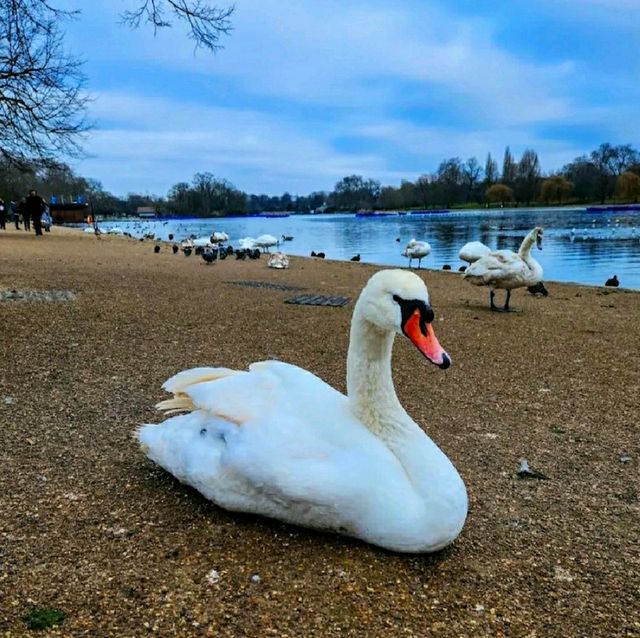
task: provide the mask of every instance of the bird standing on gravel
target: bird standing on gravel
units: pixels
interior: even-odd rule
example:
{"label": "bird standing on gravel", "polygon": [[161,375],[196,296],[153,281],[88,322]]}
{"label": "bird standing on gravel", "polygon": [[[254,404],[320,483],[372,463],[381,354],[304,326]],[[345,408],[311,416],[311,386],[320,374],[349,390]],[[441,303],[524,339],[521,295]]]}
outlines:
{"label": "bird standing on gravel", "polygon": [[[509,250],[492,251],[481,257],[471,264],[464,273],[464,279],[469,281],[473,285],[490,287],[490,304],[491,310],[509,312],[509,302],[512,290],[521,287],[534,286],[543,279],[543,268],[531,255],[531,249],[535,244],[541,251],[542,247],[543,228],[536,227],[525,236],[517,253]],[[502,289],[506,291],[506,300],[503,308],[499,308],[494,304],[495,289]]]}
{"label": "bird standing on gravel", "polygon": [[605,281],[605,286],[610,287],[618,287],[619,285],[619,281],[616,274],[611,278],[607,279],[606,283]]}
{"label": "bird standing on gravel", "polygon": [[207,265],[213,263],[217,259],[218,255],[218,251],[209,248],[205,248],[201,255],[203,259]]}

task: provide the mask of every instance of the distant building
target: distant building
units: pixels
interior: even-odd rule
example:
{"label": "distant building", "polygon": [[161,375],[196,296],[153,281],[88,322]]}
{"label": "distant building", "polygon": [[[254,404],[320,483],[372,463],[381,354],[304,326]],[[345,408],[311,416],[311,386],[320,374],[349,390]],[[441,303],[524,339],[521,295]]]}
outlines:
{"label": "distant building", "polygon": [[50,213],[53,223],[57,224],[68,223],[80,223],[84,222],[87,216],[87,212],[88,204],[83,202],[58,203],[52,201],[49,205]]}
{"label": "distant building", "polygon": [[151,206],[139,206],[136,210],[136,214],[139,218],[146,219],[152,219],[156,217],[156,211],[155,207]]}

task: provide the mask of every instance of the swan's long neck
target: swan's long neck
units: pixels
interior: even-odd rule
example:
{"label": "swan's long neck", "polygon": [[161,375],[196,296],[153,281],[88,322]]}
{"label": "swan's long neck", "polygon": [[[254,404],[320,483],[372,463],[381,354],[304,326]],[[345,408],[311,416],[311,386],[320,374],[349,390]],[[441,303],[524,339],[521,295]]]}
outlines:
{"label": "swan's long neck", "polygon": [[536,241],[535,237],[533,232],[530,232],[524,239],[518,251],[518,254],[523,260],[528,261],[531,257],[531,250]]}
{"label": "swan's long neck", "polygon": [[399,402],[393,384],[391,372],[391,356],[395,334],[381,329],[362,318],[356,307],[351,325],[350,341],[347,362],[347,392],[352,411],[375,435],[389,442],[404,434],[414,424]]}
{"label": "swan's long neck", "polygon": [[535,260],[531,253],[532,248],[536,242],[536,238],[533,231],[524,238],[524,239],[519,249],[518,254],[520,258],[524,261],[535,275],[538,271],[542,271],[540,264]]}
{"label": "swan's long neck", "polygon": [[457,536],[463,526],[467,511],[467,497],[464,483],[448,458],[409,416],[401,406],[394,389],[391,373],[391,357],[395,333],[383,330],[365,320],[357,304],[352,321],[347,364],[347,386],[349,403],[356,417],[375,435],[385,443],[403,468],[411,488],[403,493],[401,511],[395,520],[384,522],[393,528],[399,540],[410,529],[422,546],[430,551],[443,547]]}

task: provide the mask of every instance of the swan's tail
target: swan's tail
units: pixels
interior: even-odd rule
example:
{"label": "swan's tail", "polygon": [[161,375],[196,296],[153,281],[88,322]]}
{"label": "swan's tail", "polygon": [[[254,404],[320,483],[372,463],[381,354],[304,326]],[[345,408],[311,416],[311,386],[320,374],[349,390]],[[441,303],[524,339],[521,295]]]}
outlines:
{"label": "swan's tail", "polygon": [[196,409],[192,399],[186,391],[191,386],[200,383],[216,380],[237,374],[237,371],[226,368],[207,368],[203,367],[186,370],[178,373],[166,381],[162,386],[164,390],[173,394],[172,398],[159,402],[155,407],[168,415],[178,412],[189,412]]}

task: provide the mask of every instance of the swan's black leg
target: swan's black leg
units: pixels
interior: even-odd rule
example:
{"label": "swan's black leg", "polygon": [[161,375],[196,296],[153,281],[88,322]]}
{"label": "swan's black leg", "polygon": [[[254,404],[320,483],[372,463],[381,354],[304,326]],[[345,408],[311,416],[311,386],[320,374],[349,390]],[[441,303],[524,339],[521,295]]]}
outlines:
{"label": "swan's black leg", "polygon": [[509,312],[509,303],[511,294],[511,290],[507,290],[506,298],[505,302],[504,309],[505,312]]}
{"label": "swan's black leg", "polygon": [[421,259],[423,258],[419,257],[418,260],[418,269],[420,269],[421,263]]}
{"label": "swan's black leg", "polygon": [[495,292],[492,290],[490,290],[490,307],[492,311],[496,311],[499,310],[495,304],[494,302]]}

